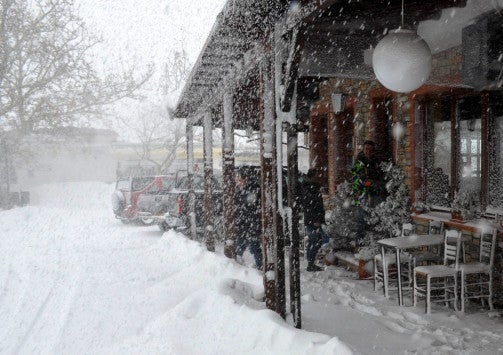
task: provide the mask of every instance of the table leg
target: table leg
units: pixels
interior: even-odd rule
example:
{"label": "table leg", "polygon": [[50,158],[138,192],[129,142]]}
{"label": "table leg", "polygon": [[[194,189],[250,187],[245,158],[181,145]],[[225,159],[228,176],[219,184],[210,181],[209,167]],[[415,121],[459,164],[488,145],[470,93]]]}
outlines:
{"label": "table leg", "polygon": [[385,250],[384,246],[381,246],[381,254],[382,259],[381,260],[382,264],[383,280],[383,290],[385,298],[388,298],[388,273],[387,264],[385,261]]}
{"label": "table leg", "polygon": [[403,304],[402,285],[401,278],[401,274],[400,255],[400,249],[396,249],[396,260],[397,266],[396,264],[397,270],[398,290],[398,296],[399,306],[402,306]]}

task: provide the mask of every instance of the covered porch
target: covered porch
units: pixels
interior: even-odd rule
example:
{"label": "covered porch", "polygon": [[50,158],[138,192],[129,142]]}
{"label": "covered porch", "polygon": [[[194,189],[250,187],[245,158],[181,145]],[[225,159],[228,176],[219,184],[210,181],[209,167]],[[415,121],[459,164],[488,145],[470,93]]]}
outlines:
{"label": "covered porch", "polygon": [[[234,205],[234,132],[237,128],[259,132],[262,197],[262,226],[265,298],[267,307],[286,317],[286,285],[289,285],[290,310],[297,328],[301,326],[299,207],[295,203],[298,186],[298,136],[303,132],[309,147],[309,166],[317,170],[328,201],[334,196],[340,184],[350,179],[350,167],[364,140],[371,139],[377,142],[379,158],[402,168],[410,194],[411,216],[420,225],[432,217],[424,212],[445,213],[447,223],[455,196],[462,186],[474,183],[480,213],[473,217],[491,219],[503,210],[502,176],[501,169],[503,151],[500,138],[503,133],[503,119],[501,82],[502,22],[496,15],[502,6],[478,1],[366,1],[352,2],[332,0],[318,1],[228,1],[220,14],[187,82],[175,111],[176,117],[187,119],[187,168],[190,179],[194,172],[192,135],[194,126],[204,127],[205,147],[204,169],[207,199],[204,211],[196,211],[192,203],[192,214],[205,213],[204,240],[209,250],[216,249],[211,201],[213,168],[212,133],[214,128],[222,128],[224,229],[225,255],[235,258]],[[428,41],[432,52],[431,74],[422,86],[412,91],[399,93],[385,87],[376,79],[371,62],[372,50],[390,30],[402,26],[416,31]],[[448,186],[438,186],[436,171],[439,166],[447,176]],[[281,182],[285,163],[287,167],[288,183],[286,190]],[[476,236],[477,230],[470,230],[467,224],[459,222],[456,226]],[[501,244],[498,248],[498,267],[501,271]],[[442,23],[453,23],[453,28],[442,27]],[[471,50],[475,44],[481,44],[476,53]],[[501,298],[501,279],[497,280],[499,294]]]}

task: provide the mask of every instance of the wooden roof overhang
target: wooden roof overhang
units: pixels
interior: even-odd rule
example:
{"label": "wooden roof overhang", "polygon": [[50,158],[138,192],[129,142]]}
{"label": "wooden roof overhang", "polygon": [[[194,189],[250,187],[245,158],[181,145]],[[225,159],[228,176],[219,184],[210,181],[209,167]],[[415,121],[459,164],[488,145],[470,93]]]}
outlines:
{"label": "wooden roof overhang", "polygon": [[[304,77],[303,84],[313,87],[311,82],[330,77],[344,77],[370,79],[375,77],[371,67],[364,65],[364,50],[375,45],[388,31],[400,27],[402,0],[333,0],[299,1],[298,11],[291,11],[288,6],[291,1],[283,0],[249,0],[233,1],[229,0],[219,15],[185,86],[175,111],[176,117],[194,117],[193,124],[201,124],[198,114],[210,107],[214,112],[214,124],[218,127],[221,116],[220,101],[225,87],[232,81],[235,95],[236,129],[256,125],[256,109],[259,98],[258,87],[258,63],[262,54],[260,46],[266,32],[277,21],[282,23],[279,34],[289,48],[298,48],[296,68],[289,69],[288,64],[295,60],[286,48],[283,52],[282,62],[286,68],[285,77],[291,76],[294,80]],[[421,21],[440,18],[442,10],[453,7],[464,7],[467,0],[405,0],[404,28],[416,29]],[[291,36],[296,30],[298,35]]]}
{"label": "wooden roof overhang", "polygon": [[[199,115],[209,108],[215,110],[226,86],[231,84],[235,86],[238,80],[243,87],[243,92],[248,90],[252,81],[256,80],[257,58],[261,57],[256,45],[259,40],[264,37],[264,33],[272,24],[285,7],[286,1],[254,0],[243,0],[235,1],[229,0],[219,15],[185,85],[175,110],[175,117],[194,119],[193,124],[201,125]],[[251,95],[252,102],[255,95]]]}

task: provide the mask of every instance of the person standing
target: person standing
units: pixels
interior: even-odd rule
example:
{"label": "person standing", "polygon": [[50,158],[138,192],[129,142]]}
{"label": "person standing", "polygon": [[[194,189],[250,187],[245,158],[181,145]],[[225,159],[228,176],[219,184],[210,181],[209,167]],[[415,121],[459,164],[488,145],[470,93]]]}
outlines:
{"label": "person standing", "polygon": [[307,236],[308,237],[306,251],[306,257],[308,262],[307,271],[311,272],[316,271],[322,271],[321,267],[315,265],[315,260],[318,252],[323,242],[325,242],[328,238],[322,227],[325,222],[325,210],[323,205],[323,201],[320,184],[316,180],[316,169],[309,169],[305,180],[302,185],[301,194],[301,200],[304,216],[304,223]]}
{"label": "person standing", "polygon": [[260,185],[253,181],[253,177],[257,173],[250,167],[239,167],[236,172],[235,214],[236,246],[236,253],[237,257],[242,259],[243,254],[248,246],[250,252],[254,257],[257,269],[262,269],[262,263],[261,236],[262,232],[261,213],[261,208]]}
{"label": "person standing", "polygon": [[375,207],[381,200],[382,190],[381,175],[378,166],[378,162],[374,154],[375,142],[368,140],[363,143],[363,149],[357,156],[351,170],[352,178],[352,194],[353,204],[358,207],[358,214],[357,229],[355,245],[357,247],[362,243],[365,237],[365,207]]}

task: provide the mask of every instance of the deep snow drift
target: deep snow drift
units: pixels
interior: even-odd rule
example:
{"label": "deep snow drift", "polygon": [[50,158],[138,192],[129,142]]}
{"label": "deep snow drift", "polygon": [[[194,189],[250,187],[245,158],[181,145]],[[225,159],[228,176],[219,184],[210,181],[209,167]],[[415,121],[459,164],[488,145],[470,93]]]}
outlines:
{"label": "deep snow drift", "polygon": [[381,292],[374,292],[372,282],[356,280],[353,274],[339,268],[333,268],[317,273],[302,272],[302,311],[303,331],[292,328],[289,316],[286,322],[264,307],[262,277],[258,271],[225,258],[220,252],[210,253],[199,243],[174,232],[161,233],[157,228],[122,224],[113,218],[109,198],[114,187],[101,183],[69,183],[43,186],[32,192],[32,206],[0,212],[0,320],[0,353],[45,354],[115,353],[148,354],[331,354],[359,353],[376,354],[422,353],[503,353],[503,324],[499,312],[489,312],[476,307],[463,314],[438,307],[434,308],[431,315],[425,315],[423,304],[414,308],[406,297],[406,307],[397,307],[396,294],[389,300],[384,299]]}

